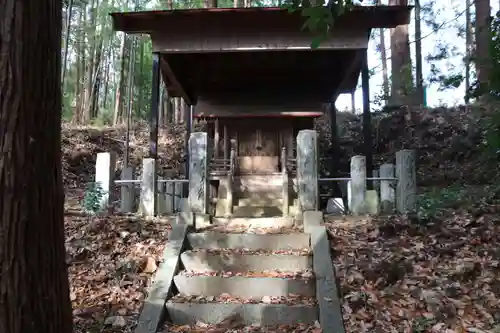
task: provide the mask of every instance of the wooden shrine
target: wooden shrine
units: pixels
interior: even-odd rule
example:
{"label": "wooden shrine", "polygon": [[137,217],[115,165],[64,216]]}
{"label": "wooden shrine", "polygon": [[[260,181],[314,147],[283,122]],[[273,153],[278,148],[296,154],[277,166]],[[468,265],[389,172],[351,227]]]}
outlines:
{"label": "wooden shrine", "polygon": [[363,72],[365,139],[367,150],[367,169],[371,171],[371,152],[370,111],[369,107],[367,50],[371,28],[390,28],[409,23],[410,8],[405,6],[359,6],[336,19],[330,35],[316,50],[309,48],[314,35],[301,29],[304,19],[299,12],[292,13],[280,8],[225,8],[115,13],[111,14],[115,30],[133,34],[147,34],[151,36],[153,51],[153,80],[150,156],[156,158],[157,153],[159,81],[162,77],[170,97],[181,97],[193,107],[190,117],[207,119],[209,125],[208,132],[214,144],[214,159],[229,160],[231,148],[237,156],[237,174],[273,174],[281,169],[283,150],[288,158],[293,158],[295,146],[294,141],[299,130],[313,128],[313,119],[329,111],[339,94],[355,91],[360,73]]}

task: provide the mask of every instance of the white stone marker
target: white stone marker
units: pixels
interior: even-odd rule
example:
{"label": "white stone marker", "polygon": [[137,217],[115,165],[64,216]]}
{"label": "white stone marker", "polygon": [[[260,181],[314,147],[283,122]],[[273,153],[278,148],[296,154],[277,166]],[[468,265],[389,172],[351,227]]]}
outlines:
{"label": "white stone marker", "polygon": [[[121,187],[120,213],[131,213],[134,207],[135,199],[135,184],[133,183],[123,184],[122,182]],[[134,166],[123,167],[121,175],[121,180],[133,180],[134,176]]]}
{"label": "white stone marker", "polygon": [[114,183],[114,176],[116,164],[116,157],[115,153],[109,152],[103,152],[97,154],[96,163],[95,177],[95,181],[96,185],[99,184],[103,194],[99,203],[100,211],[105,210],[111,203],[111,190]]}
{"label": "white stone marker", "polygon": [[140,211],[143,215],[148,217],[152,217],[156,215],[157,203],[156,197],[157,187],[156,189],[157,184],[156,161],[154,158],[143,158],[142,181],[141,185],[140,206]]}
{"label": "white stone marker", "polygon": [[413,150],[402,150],[397,152],[396,153],[396,177],[398,178],[396,190],[396,201],[397,211],[402,214],[416,211],[416,198],[417,200],[416,191],[416,152]]}
{"label": "white stone marker", "polygon": [[350,173],[351,178],[350,187],[351,196],[350,203],[350,210],[352,214],[356,215],[365,214],[365,209],[366,175],[366,160],[365,156],[358,155],[351,158]]}
{"label": "white stone marker", "polygon": [[318,173],[318,144],[316,131],[312,130],[300,130],[297,136],[297,175],[298,191],[299,205],[302,212],[309,211],[317,211],[319,208],[319,196]]}
{"label": "white stone marker", "polygon": [[[385,213],[393,213],[395,206],[395,190],[396,182],[394,181],[380,180],[380,197],[381,211]],[[380,166],[380,178],[395,178],[395,168],[393,164],[384,164]]]}
{"label": "white stone marker", "polygon": [[190,135],[189,142],[189,186],[188,199],[191,212],[202,214],[208,214],[209,206],[209,176],[208,172],[209,168],[209,149],[207,132],[195,132]]}

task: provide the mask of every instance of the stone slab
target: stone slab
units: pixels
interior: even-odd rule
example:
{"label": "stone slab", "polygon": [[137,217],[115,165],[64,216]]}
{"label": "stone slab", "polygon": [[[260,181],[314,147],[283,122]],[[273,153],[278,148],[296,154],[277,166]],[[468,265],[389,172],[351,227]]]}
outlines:
{"label": "stone slab", "polygon": [[[130,183],[128,184],[121,184],[120,190],[121,194],[120,207],[120,213],[130,213],[133,211],[135,203],[135,183]],[[134,167],[131,166],[122,168],[121,176],[121,180],[133,180],[135,171]]]}
{"label": "stone slab", "polygon": [[228,218],[222,217],[216,217],[212,219],[212,224],[223,224],[229,226],[239,226],[243,225],[248,226],[254,228],[283,228],[292,227],[295,222],[293,218],[287,217],[258,217],[254,218],[240,217],[232,217]]}
{"label": "stone slab", "polygon": [[191,134],[188,142],[189,154],[189,200],[190,210],[196,213],[207,214],[209,207],[209,177],[208,173],[209,167],[209,159],[210,153],[209,149],[208,134],[204,132],[196,132]]}
{"label": "stone slab", "polygon": [[318,176],[319,172],[318,165],[318,147],[317,134],[315,130],[300,130],[296,138],[297,145],[296,154],[298,194],[301,211],[317,210],[319,207],[319,191]]}
{"label": "stone slab", "polygon": [[231,234],[227,233],[211,232],[203,232],[201,233],[194,233],[188,234],[188,241],[193,248],[215,249],[230,248],[240,248],[254,250],[271,250],[269,251],[279,250],[302,249],[310,247],[310,235],[301,233],[287,234],[255,234],[245,233],[239,234],[235,233]]}
{"label": "stone slab", "polygon": [[101,211],[105,210],[110,205],[113,200],[112,196],[113,192],[112,189],[114,185],[114,176],[116,165],[116,154],[113,152],[102,152],[97,154],[96,162],[95,177],[95,183],[99,185],[102,192],[102,196],[100,199],[99,206]]}
{"label": "stone slab", "polygon": [[180,255],[186,243],[185,241],[189,226],[186,224],[180,224],[178,225],[173,225],[166,245],[162,256],[163,260],[158,269],[153,279],[153,283],[150,288],[136,326],[135,333],[155,333],[158,329],[163,320],[165,313],[165,305],[167,298],[172,291],[173,280],[179,269]]}
{"label": "stone slab", "polygon": [[318,318],[318,311],[316,306],[273,304],[269,304],[213,303],[175,303],[169,302],[165,305],[172,323],[180,325],[184,325],[195,324],[197,321],[209,324],[217,324],[222,322],[230,316],[237,314],[244,325],[253,325],[265,326],[291,324],[301,323],[308,324],[313,324]]}
{"label": "stone slab", "polygon": [[208,270],[215,271],[230,271],[234,272],[257,271],[273,270],[286,271],[301,271],[312,267],[312,257],[303,255],[267,254],[249,254],[227,253],[221,253],[215,254],[204,251],[187,251],[181,254],[181,260],[186,270],[199,271],[204,271]]}
{"label": "stone slab", "polygon": [[234,206],[232,216],[235,217],[251,217],[255,218],[260,217],[283,217],[283,212],[282,207],[274,206]]}
{"label": "stone slab", "polygon": [[229,277],[211,276],[194,276],[178,275],[174,277],[174,282],[180,294],[188,295],[218,296],[225,293],[234,296],[244,298],[260,298],[266,296],[283,297],[292,294],[307,296],[315,296],[315,285],[314,280],[294,279],[270,277],[258,277],[236,276]]}
{"label": "stone slab", "polygon": [[367,190],[365,194],[365,205],[364,203],[365,209],[366,214],[377,215],[379,214],[379,199],[378,194],[376,190]]}
{"label": "stone slab", "polygon": [[309,233],[311,232],[312,228],[322,225],[324,221],[323,218],[323,213],[320,211],[307,211],[303,213],[304,232]]}
{"label": "stone slab", "polygon": [[154,158],[143,158],[142,175],[141,189],[140,200],[140,212],[145,216],[151,217],[156,215],[157,209],[157,199],[156,195],[157,191],[157,177],[156,170],[157,172],[156,161]]}
{"label": "stone slab", "polygon": [[341,302],[339,298],[339,294],[335,272],[330,253],[330,245],[325,226],[317,226],[311,228],[311,241],[313,249],[313,270],[316,276],[316,298],[318,302],[319,310],[319,322],[324,333],[345,333],[345,327],[343,322]]}

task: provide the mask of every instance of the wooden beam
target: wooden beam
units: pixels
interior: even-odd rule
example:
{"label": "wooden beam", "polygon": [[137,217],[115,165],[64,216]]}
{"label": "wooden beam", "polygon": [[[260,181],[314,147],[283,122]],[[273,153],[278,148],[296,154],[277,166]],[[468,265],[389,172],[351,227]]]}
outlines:
{"label": "wooden beam", "polygon": [[[187,92],[185,88],[176,75],[166,59],[164,55],[160,59],[160,66],[162,71],[163,77],[169,96],[176,97],[182,97],[187,104],[191,106],[195,104],[195,99]],[[173,92],[172,95],[170,92]]]}
{"label": "wooden beam", "polygon": [[220,123],[219,118],[215,118],[215,122],[214,127],[215,127],[214,132],[214,157],[217,158],[219,157],[219,153],[220,137],[220,129],[219,131],[220,125],[219,127]]}
{"label": "wooden beam", "polygon": [[[364,148],[364,152],[366,159],[366,170],[367,178],[371,178],[373,169],[373,142],[371,126],[371,117],[370,100],[369,79],[368,56],[368,51],[364,50],[362,54],[362,80],[363,102],[363,126]],[[367,190],[373,190],[373,181],[367,181]]]}
{"label": "wooden beam", "polygon": [[229,141],[227,124],[224,124],[223,127],[223,137],[224,135],[223,142],[224,158],[226,161],[229,157]]}
{"label": "wooden beam", "polygon": [[155,159],[157,158],[158,140],[159,118],[159,99],[160,77],[160,69],[159,56],[157,53],[153,53],[152,75],[151,96],[150,124],[150,144],[149,157]]}

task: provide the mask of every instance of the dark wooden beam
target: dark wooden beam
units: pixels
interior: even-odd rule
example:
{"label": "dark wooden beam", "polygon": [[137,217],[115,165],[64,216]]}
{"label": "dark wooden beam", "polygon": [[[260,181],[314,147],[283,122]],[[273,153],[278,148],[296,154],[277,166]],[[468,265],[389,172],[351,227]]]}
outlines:
{"label": "dark wooden beam", "polygon": [[160,56],[160,64],[163,76],[164,81],[168,91],[174,93],[169,96],[182,97],[188,105],[195,105],[195,99],[188,92],[185,86],[181,82],[172,68],[169,64],[167,59],[165,59],[166,55]]}
{"label": "dark wooden beam", "polygon": [[[370,92],[369,85],[368,51],[364,50],[362,53],[362,82],[363,104],[363,126],[364,148],[364,152],[366,159],[366,169],[367,177],[369,178],[373,176],[373,142],[371,126]],[[373,187],[373,181],[367,181],[367,189],[372,191]]]}
{"label": "dark wooden beam", "polygon": [[150,123],[150,144],[149,157],[157,159],[158,154],[158,138],[159,116],[159,99],[160,77],[160,67],[159,56],[157,53],[153,53],[152,74],[152,85],[151,100]]}

